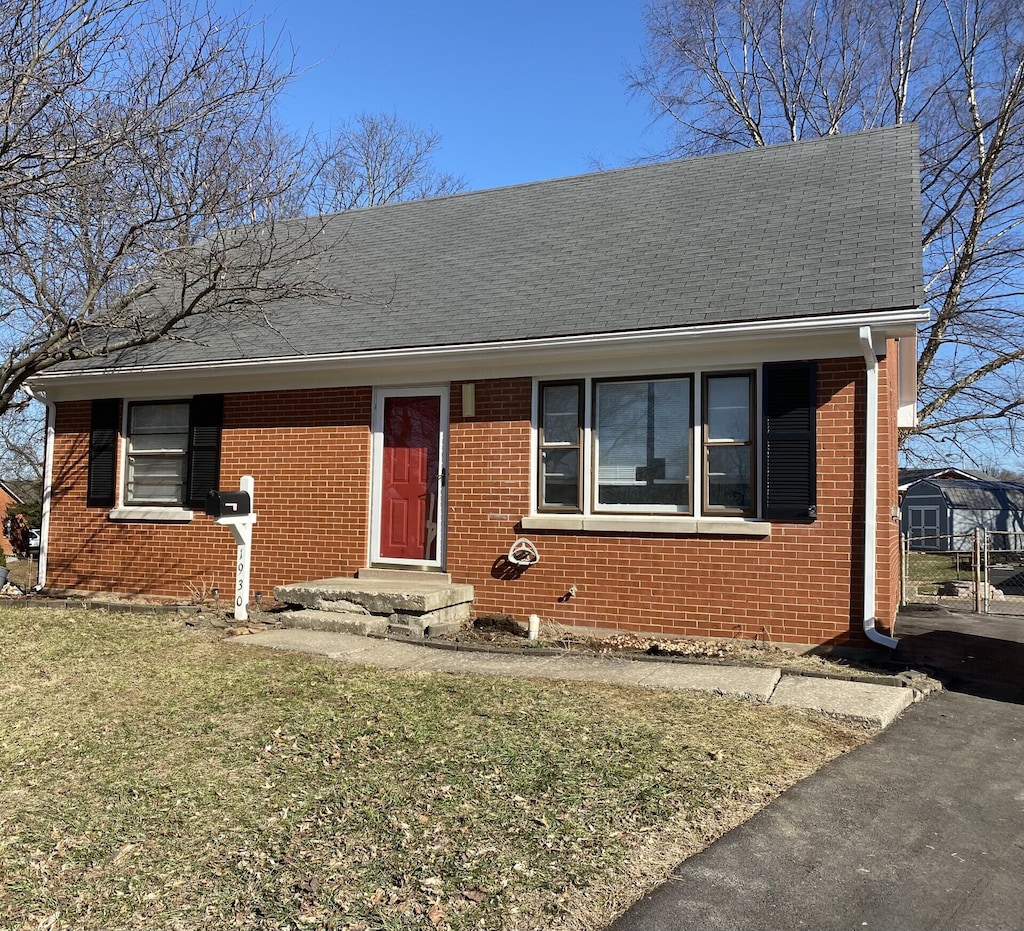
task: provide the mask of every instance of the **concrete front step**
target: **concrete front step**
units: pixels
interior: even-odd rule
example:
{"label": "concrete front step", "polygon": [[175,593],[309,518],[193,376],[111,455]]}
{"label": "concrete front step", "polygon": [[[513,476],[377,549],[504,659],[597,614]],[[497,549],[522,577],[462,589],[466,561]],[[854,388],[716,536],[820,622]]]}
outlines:
{"label": "concrete front step", "polygon": [[283,612],[277,617],[286,628],[335,633],[350,633],[364,636],[373,635],[386,635],[388,631],[388,622],[386,618],[368,614],[350,614],[337,611],[324,611],[312,609],[302,609]]}
{"label": "concrete front step", "polygon": [[[377,633],[382,625],[385,632],[419,638],[456,631],[472,614],[473,588],[469,585],[453,585],[438,573],[401,573],[383,578],[332,578],[276,587],[275,594],[276,601],[317,612],[344,615],[346,625],[369,624]],[[294,618],[294,626],[305,626],[304,619]]]}
{"label": "concrete front step", "polygon": [[408,570],[378,567],[366,567],[357,571],[357,578],[361,580],[422,582],[432,583],[440,581],[450,585],[452,580],[450,573],[431,570]]}

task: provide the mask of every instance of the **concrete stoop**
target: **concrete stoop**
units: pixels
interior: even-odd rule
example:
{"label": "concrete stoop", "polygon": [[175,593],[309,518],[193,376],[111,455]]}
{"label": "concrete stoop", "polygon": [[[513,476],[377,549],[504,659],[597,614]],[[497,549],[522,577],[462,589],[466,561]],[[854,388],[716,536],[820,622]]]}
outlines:
{"label": "concrete stoop", "polygon": [[331,578],[280,586],[274,592],[276,600],[294,608],[279,617],[285,626],[320,631],[403,636],[415,639],[455,632],[472,614],[473,586],[453,584],[449,574],[391,570],[363,569],[356,578]]}

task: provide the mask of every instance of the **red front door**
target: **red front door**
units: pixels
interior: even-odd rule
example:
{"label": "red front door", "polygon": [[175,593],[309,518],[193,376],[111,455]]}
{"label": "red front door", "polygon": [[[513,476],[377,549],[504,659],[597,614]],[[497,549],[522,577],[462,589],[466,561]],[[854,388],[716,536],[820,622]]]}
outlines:
{"label": "red front door", "polygon": [[380,518],[380,554],[381,558],[436,561],[438,549],[437,539],[441,419],[441,398],[437,395],[419,396],[388,396],[384,398]]}

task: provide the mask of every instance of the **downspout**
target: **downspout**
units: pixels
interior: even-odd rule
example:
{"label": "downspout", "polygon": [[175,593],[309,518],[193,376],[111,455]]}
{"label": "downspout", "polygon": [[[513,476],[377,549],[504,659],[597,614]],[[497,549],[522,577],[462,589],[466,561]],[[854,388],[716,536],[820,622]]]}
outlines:
{"label": "downspout", "polygon": [[899,639],[881,633],[876,627],[875,606],[876,592],[877,526],[878,412],[879,391],[878,386],[878,359],[873,347],[870,327],[862,326],[859,331],[859,337],[866,364],[865,479],[863,629],[865,634],[871,642],[893,649],[898,645]]}
{"label": "downspout", "polygon": [[55,403],[35,393],[28,385],[24,384],[20,387],[33,399],[43,404],[46,409],[46,428],[44,448],[44,470],[41,502],[40,537],[40,547],[36,591],[43,589],[45,585],[47,565],[48,535],[50,516],[53,465],[53,453],[55,429]]}

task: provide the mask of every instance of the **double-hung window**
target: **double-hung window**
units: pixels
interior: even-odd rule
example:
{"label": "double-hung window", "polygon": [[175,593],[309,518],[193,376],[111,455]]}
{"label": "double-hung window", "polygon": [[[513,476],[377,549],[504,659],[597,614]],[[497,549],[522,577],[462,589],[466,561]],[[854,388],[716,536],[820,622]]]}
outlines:
{"label": "double-hung window", "polygon": [[539,451],[540,457],[539,496],[543,509],[553,511],[562,510],[576,512],[582,508],[581,481],[584,383],[580,381],[547,383],[541,386],[539,397]]}
{"label": "double-hung window", "polygon": [[725,514],[749,515],[753,506],[754,444],[754,380],[752,374],[707,375],[704,380],[704,502],[704,511]]}
{"label": "double-hung window", "polygon": [[125,490],[125,503],[129,505],[180,505],[184,503],[189,437],[190,405],[187,401],[166,403],[131,403],[128,408],[127,467]]}
{"label": "double-hung window", "polygon": [[162,401],[130,401],[125,404],[118,399],[96,399],[91,404],[87,506],[114,508],[120,505],[130,512],[133,508],[178,510],[202,507],[209,491],[218,487],[224,400],[222,395],[196,395],[191,398]]}

